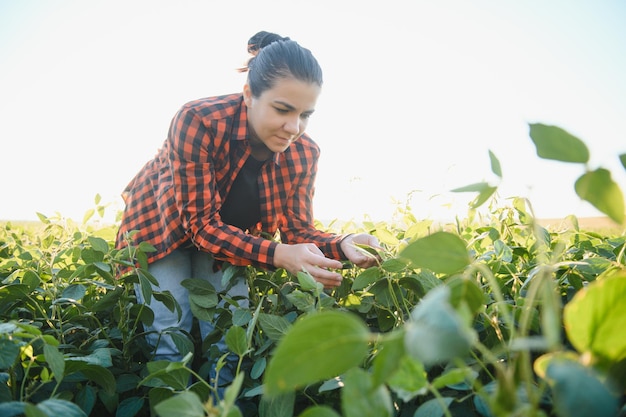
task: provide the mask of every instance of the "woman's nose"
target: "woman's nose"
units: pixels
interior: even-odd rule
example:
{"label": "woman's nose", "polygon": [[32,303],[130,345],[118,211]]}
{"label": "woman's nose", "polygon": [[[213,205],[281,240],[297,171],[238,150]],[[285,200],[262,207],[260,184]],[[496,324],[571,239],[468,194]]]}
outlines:
{"label": "woman's nose", "polygon": [[284,126],[285,131],[293,135],[297,135],[300,131],[300,124],[301,122],[299,117],[294,117],[287,119]]}

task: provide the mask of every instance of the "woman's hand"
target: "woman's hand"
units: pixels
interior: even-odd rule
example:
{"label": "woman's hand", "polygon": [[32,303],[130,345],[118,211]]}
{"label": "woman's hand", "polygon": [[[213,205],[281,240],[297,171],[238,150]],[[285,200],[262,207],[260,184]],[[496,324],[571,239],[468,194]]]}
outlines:
{"label": "woman's hand", "polygon": [[326,258],[320,249],[314,243],[292,244],[279,244],[276,248],[274,255],[274,267],[282,268],[295,275],[304,269],[317,281],[323,284],[325,288],[331,288],[339,286],[343,278],[340,273],[331,271],[328,269],[338,269],[342,268],[342,262],[335,260]]}
{"label": "woman's hand", "polygon": [[381,249],[377,238],[368,234],[363,233],[359,234],[355,234],[349,235],[342,240],[341,244],[341,248],[348,259],[357,266],[363,268],[368,268],[376,265],[381,261],[377,255],[367,255],[363,253],[363,251],[356,248],[356,244],[368,246],[377,249]]}

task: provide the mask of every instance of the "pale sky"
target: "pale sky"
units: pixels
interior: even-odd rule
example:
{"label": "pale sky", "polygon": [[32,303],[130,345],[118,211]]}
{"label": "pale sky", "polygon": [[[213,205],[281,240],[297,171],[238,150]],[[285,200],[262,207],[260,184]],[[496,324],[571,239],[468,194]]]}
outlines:
{"label": "pale sky", "polygon": [[626,151],[626,1],[539,0],[283,1],[140,1],[0,0],[0,152],[2,176],[0,219],[36,219],[36,212],[81,219],[97,192],[114,207],[121,208],[120,191],[163,142],[172,116],[183,103],[201,97],[240,91],[246,76],[234,71],[247,59],[246,40],[260,29],[290,37],[313,51],[324,69],[325,85],[307,132],[322,146],[314,211],[318,219],[362,220],[366,216],[385,221],[393,216],[394,200],[408,200],[417,218],[448,218],[464,214],[473,194],[453,194],[448,190],[476,182],[495,179],[490,171],[488,150],[499,158],[504,172],[498,199],[504,205],[511,196],[529,197],[538,217],[595,216],[601,213],[577,198],[572,186],[585,167],[538,159],[528,133],[528,123],[556,124],[582,139],[591,148],[590,168],[606,167],[626,193],[626,174],[616,156]]}

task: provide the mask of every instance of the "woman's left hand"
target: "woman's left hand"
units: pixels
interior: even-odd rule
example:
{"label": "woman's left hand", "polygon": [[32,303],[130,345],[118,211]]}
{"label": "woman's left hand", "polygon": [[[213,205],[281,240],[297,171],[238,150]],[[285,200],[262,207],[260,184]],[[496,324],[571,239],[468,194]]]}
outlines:
{"label": "woman's left hand", "polygon": [[341,244],[341,248],[348,259],[350,261],[359,267],[364,268],[368,268],[376,265],[380,262],[380,258],[376,255],[366,255],[363,250],[356,247],[356,244],[368,246],[377,249],[381,249],[377,238],[371,235],[363,233],[355,234],[349,235],[342,240]]}

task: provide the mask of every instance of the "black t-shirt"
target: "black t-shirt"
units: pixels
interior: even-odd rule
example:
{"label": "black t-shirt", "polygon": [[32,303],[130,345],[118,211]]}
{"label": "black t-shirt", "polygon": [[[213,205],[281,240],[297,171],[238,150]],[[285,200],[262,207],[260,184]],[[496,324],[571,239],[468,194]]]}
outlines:
{"label": "black t-shirt", "polygon": [[250,155],[233,183],[228,195],[222,205],[220,212],[221,218],[224,223],[232,225],[245,231],[246,230],[256,225],[261,219],[260,210],[260,204],[258,180],[260,169],[266,161],[259,161]]}

